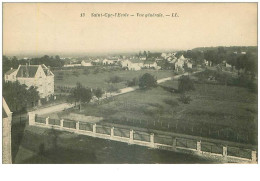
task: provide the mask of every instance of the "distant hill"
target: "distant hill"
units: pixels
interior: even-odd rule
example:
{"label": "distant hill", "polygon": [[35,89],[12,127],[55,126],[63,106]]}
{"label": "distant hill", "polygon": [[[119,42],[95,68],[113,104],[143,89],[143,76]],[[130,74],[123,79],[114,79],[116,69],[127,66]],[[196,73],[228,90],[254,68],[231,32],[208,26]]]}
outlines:
{"label": "distant hill", "polygon": [[227,47],[219,46],[217,47],[200,47],[192,49],[192,51],[201,51],[214,50],[218,50],[219,47],[223,47],[226,51],[239,52],[237,53],[242,52],[246,52],[250,51],[253,52],[257,51],[258,47],[256,46],[235,46]]}

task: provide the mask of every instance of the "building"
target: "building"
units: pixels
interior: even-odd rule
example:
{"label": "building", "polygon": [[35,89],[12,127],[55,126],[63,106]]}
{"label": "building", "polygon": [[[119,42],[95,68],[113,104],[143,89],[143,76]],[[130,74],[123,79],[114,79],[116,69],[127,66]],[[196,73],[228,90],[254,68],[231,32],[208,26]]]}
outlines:
{"label": "building", "polygon": [[188,68],[192,68],[193,65],[192,64],[190,61],[190,59],[186,58],[182,55],[183,56],[179,56],[181,57],[177,59],[175,63],[175,70],[178,71],[183,71],[184,69],[185,64]]}
{"label": "building", "polygon": [[143,63],[139,62],[140,63],[134,63],[131,61],[127,60],[123,60],[122,62],[121,60],[121,64],[123,68],[127,68],[129,70],[141,70],[142,66],[143,68]]}
{"label": "building", "polygon": [[13,82],[16,81],[16,77],[18,69],[15,69],[11,68],[10,70],[5,73],[5,80],[6,82],[9,81]]}
{"label": "building", "polygon": [[2,155],[2,163],[5,164],[11,164],[12,162],[12,158],[11,141],[11,131],[12,113],[9,108],[4,98],[3,97],[2,118],[3,124],[2,132],[3,130],[2,137],[2,142],[3,140],[2,146],[3,150]]}
{"label": "building", "polygon": [[113,65],[114,64],[114,60],[106,59],[105,59],[102,61],[103,65]]}
{"label": "building", "polygon": [[87,67],[92,66],[92,63],[89,62],[85,62],[84,60],[81,62],[81,66]]}
{"label": "building", "polygon": [[47,100],[51,97],[50,96],[54,95],[54,75],[50,70],[50,69],[43,64],[41,65],[29,65],[25,64],[27,65],[19,65],[18,69],[12,69],[5,73],[5,81],[8,82],[8,81],[12,82],[17,81],[21,84],[25,84],[28,88],[32,86],[37,87],[37,91],[39,92],[40,98],[46,98]]}

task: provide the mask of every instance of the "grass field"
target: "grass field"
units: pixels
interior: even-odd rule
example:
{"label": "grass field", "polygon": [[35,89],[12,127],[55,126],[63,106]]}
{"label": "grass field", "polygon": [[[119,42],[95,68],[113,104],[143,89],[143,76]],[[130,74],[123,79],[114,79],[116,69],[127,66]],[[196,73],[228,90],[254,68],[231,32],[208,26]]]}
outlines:
{"label": "grass field", "polygon": [[[118,89],[125,88],[126,86],[126,82],[127,80],[131,80],[136,77],[137,78],[142,75],[146,73],[149,73],[155,76],[157,79],[169,77],[173,75],[173,72],[168,70],[151,70],[145,69],[147,70],[134,71],[130,71],[118,69],[110,69],[112,68],[103,69],[97,73],[94,73],[95,69],[94,67],[90,68],[87,69],[89,69],[89,73],[88,74],[84,74],[84,70],[83,69],[73,70],[59,70],[53,71],[55,75],[55,86],[63,86],[74,87],[78,81],[79,82],[83,85],[83,86],[91,88],[104,88],[106,91],[111,84],[106,81],[111,77],[116,75],[117,76],[121,77],[122,81],[118,83],[114,83],[113,86],[117,87]],[[62,72],[63,76],[62,80],[58,79],[58,75]],[[78,76],[73,75],[73,71],[77,71],[78,72]]]}
{"label": "grass field", "polygon": [[[244,88],[219,85],[201,84],[195,84],[196,91],[188,93],[192,100],[189,104],[184,104],[179,101],[180,94],[168,92],[161,87],[154,88],[149,90],[138,90],[134,92],[118,96],[112,100],[107,102],[94,105],[84,105],[80,113],[82,114],[94,116],[103,116],[106,122],[113,122],[113,123],[130,125],[142,127],[149,127],[155,129],[179,132],[183,133],[230,140],[240,142],[256,144],[257,138],[257,94],[253,94]],[[169,81],[162,84],[177,88],[177,81]],[[78,110],[74,110],[75,112],[79,112]]]}

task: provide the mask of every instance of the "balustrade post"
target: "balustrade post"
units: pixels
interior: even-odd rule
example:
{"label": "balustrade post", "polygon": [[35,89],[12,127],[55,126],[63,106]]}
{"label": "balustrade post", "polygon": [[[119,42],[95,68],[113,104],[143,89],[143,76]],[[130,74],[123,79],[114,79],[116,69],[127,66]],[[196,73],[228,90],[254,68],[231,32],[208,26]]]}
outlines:
{"label": "balustrade post", "polygon": [[76,131],[79,131],[79,121],[77,121],[76,124]]}
{"label": "balustrade post", "polygon": [[255,164],[257,160],[257,156],[256,151],[252,151],[251,155],[252,153],[251,158],[252,162],[255,162]]}
{"label": "balustrade post", "polygon": [[150,136],[150,143],[153,148],[155,146],[154,141],[154,133],[151,133]]}
{"label": "balustrade post", "polygon": [[93,127],[93,133],[96,133],[96,124],[94,124]]}
{"label": "balustrade post", "polygon": [[176,150],[177,142],[177,138],[175,136],[173,139],[173,145],[172,143],[173,149],[174,150]]}
{"label": "balustrade post", "polygon": [[28,113],[29,117],[29,125],[35,125],[35,113],[34,112],[30,112]]}
{"label": "balustrade post", "polygon": [[112,127],[111,130],[111,137],[114,137],[114,127]]}
{"label": "balustrade post", "polygon": [[129,142],[132,143],[133,141],[134,135],[134,131],[132,130],[130,130],[130,135]]}
{"label": "balustrade post", "polygon": [[64,127],[63,126],[64,119],[61,119],[60,122],[60,127]]}
{"label": "balustrade post", "polygon": [[227,157],[227,146],[223,146],[223,156],[226,157]]}
{"label": "balustrade post", "polygon": [[49,125],[49,117],[47,117],[46,120],[46,125]]}
{"label": "balustrade post", "polygon": [[196,149],[198,153],[201,153],[201,140],[199,141],[197,141],[197,149]]}

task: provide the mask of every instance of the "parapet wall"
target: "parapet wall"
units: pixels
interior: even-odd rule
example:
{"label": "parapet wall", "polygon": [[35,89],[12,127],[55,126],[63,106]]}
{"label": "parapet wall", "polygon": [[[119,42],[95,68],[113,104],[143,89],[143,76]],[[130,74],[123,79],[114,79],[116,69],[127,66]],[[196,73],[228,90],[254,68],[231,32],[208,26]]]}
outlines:
{"label": "parapet wall", "polygon": [[32,112],[29,113],[29,125],[68,131],[73,133],[80,134],[103,139],[107,139],[115,141],[124,142],[130,144],[134,144],[147,147],[185,153],[192,154],[212,159],[216,159],[218,161],[226,163],[228,162],[241,163],[257,163],[257,154],[256,150],[248,149],[225,145],[220,145],[213,142],[207,142],[190,138],[178,136],[172,137],[168,135],[149,133],[143,131],[131,130],[122,128],[112,127],[101,125],[72,120],[55,120],[48,118],[50,117],[44,118],[38,117]]}

